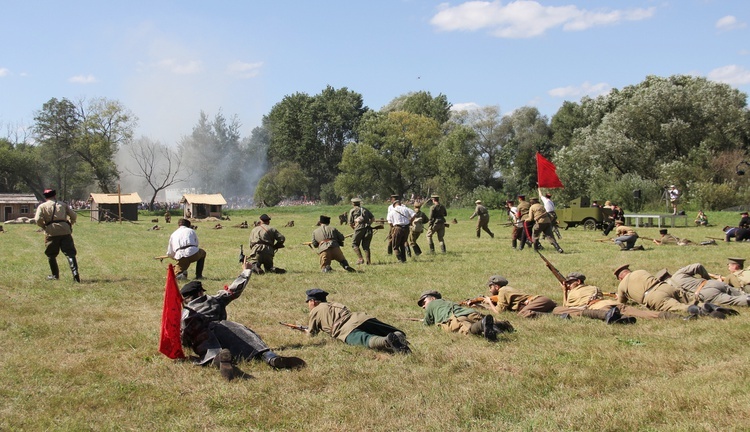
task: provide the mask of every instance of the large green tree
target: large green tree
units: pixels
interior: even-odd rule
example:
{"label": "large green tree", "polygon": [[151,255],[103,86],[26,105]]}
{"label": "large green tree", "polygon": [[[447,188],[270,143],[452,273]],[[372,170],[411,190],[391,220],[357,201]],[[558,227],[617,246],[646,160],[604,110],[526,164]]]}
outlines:
{"label": "large green tree", "polygon": [[451,122],[470,128],[474,133],[466,137],[472,149],[472,154],[476,154],[477,159],[476,176],[482,185],[490,187],[500,187],[499,174],[502,164],[503,146],[507,144],[507,129],[500,128],[502,120],[499,106],[487,106],[477,109],[455,112]]}
{"label": "large green tree", "polygon": [[447,122],[451,116],[451,110],[452,104],[448,101],[447,96],[440,94],[434,98],[429,91],[419,91],[405,94],[394,99],[381,109],[382,112],[386,112],[404,111],[425,116],[431,118],[441,125]]}
{"label": "large green tree", "polygon": [[77,105],[64,98],[60,100],[54,98],[49,100],[35,116],[34,131],[37,139],[42,148],[42,155],[52,171],[53,181],[65,194],[85,178],[93,178],[102,192],[108,193],[112,191],[119,175],[114,158],[120,146],[130,142],[137,120],[120,102],[99,98],[88,101],[80,100]]}
{"label": "large green tree", "polygon": [[346,145],[357,140],[356,131],[362,115],[368,110],[363,105],[362,96],[345,88],[338,89],[328,86],[319,95],[311,96],[304,93],[297,93],[286,97],[273,107],[264,121],[269,131],[268,160],[272,167],[287,162],[297,163],[310,182],[308,189],[311,196],[319,197],[324,186],[332,182],[338,173],[338,166]]}
{"label": "large green tree", "polygon": [[390,113],[370,112],[364,116],[359,132],[360,141],[346,147],[340,166],[341,174],[336,178],[335,189],[340,196],[360,195],[365,196],[378,195],[382,197],[392,194],[402,195],[412,192],[419,194],[426,189],[427,181],[438,173],[437,162],[439,144],[442,134],[440,125],[434,120],[425,116],[402,111],[395,111]]}
{"label": "large green tree", "polygon": [[527,192],[536,189],[536,172],[535,155],[537,151],[548,157],[554,151],[551,142],[551,133],[547,118],[541,115],[536,107],[523,107],[516,110],[511,114],[503,117],[501,121],[499,133],[503,142],[499,160],[499,164],[502,176],[504,190],[508,196],[521,192]]}

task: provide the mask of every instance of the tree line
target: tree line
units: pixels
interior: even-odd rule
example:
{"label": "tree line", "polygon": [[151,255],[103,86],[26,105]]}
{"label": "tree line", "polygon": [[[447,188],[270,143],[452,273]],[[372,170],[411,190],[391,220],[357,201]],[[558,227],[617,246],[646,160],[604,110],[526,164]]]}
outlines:
{"label": "tree line", "polygon": [[[539,152],[555,163],[565,188],[554,192],[559,203],[581,196],[615,201],[629,209],[658,205],[667,185],[675,184],[694,208],[719,209],[750,201],[750,186],[745,177],[737,175],[736,166],[745,159],[750,141],[750,113],[747,107],[747,95],[729,86],[693,76],[677,75],[669,77],[648,76],[643,82],[594,98],[585,97],[578,102],[565,102],[550,119],[528,105],[504,115],[496,105],[465,111],[453,110],[447,96],[421,91],[398,96],[378,111],[365,107],[362,95],[348,89],[327,87],[319,94],[296,93],[285,97],[271,108],[249,137],[241,137],[238,117],[225,118],[221,112],[212,119],[202,112],[191,134],[181,140],[170,160],[173,180],[187,179],[203,192],[221,192],[228,196],[247,194],[254,184],[255,201],[271,207],[286,197],[305,196],[333,203],[355,196],[378,200],[393,194],[422,196],[437,193],[464,206],[478,198],[499,209],[506,198],[536,191],[535,152]],[[120,173],[111,158],[119,147],[160,149],[155,154],[168,155],[168,147],[145,139],[132,140],[136,118],[116,101],[96,100],[87,105],[51,99],[35,117],[33,143],[0,139],[0,187],[4,191],[37,191],[51,182],[72,195],[93,183],[100,191],[109,191]],[[131,174],[148,179],[145,170],[133,170]],[[166,183],[154,180],[153,190]],[[169,178],[163,171],[151,177]]]}

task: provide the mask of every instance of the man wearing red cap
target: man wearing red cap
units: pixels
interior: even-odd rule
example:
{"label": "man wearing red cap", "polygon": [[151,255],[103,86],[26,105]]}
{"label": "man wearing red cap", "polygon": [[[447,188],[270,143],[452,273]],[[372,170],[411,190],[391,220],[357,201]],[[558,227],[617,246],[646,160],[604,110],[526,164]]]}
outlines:
{"label": "man wearing red cap", "polygon": [[61,250],[67,258],[75,281],[80,283],[80,279],[76,257],[77,253],[72,236],[72,226],[76,221],[77,215],[66,203],[58,201],[56,197],[56,191],[52,189],[45,189],[43,194],[47,201],[36,208],[35,223],[45,231],[45,254],[48,258],[51,273],[46,280],[59,280],[59,270],[56,259]]}

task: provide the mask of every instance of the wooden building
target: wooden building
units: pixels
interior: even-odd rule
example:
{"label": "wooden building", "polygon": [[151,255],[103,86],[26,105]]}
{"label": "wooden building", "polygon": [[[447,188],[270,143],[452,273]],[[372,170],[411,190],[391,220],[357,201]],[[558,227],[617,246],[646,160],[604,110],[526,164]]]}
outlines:
{"label": "wooden building", "polygon": [[35,217],[36,206],[39,204],[39,200],[32,194],[0,194],[0,207],[2,210],[2,214],[0,214],[0,222],[14,220],[20,217],[33,218]]}
{"label": "wooden building", "polygon": [[183,218],[192,218],[203,219],[209,217],[222,218],[222,206],[226,205],[227,203],[222,194],[184,194],[180,202],[183,206]]}
{"label": "wooden building", "polygon": [[118,220],[118,212],[121,207],[123,221],[138,221],[138,208],[142,201],[138,193],[127,193],[115,194],[91,193],[89,199],[91,206],[91,220],[95,221],[114,220]]}

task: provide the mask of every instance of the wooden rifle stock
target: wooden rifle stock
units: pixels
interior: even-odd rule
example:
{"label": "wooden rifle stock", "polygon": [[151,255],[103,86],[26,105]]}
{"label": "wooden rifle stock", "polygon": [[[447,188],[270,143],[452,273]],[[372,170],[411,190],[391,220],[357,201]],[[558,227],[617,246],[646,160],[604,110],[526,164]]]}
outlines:
{"label": "wooden rifle stock", "polygon": [[563,290],[564,304],[567,303],[567,295],[568,289],[566,283],[566,279],[564,275],[543,255],[537,250],[538,255],[540,256],[545,263],[547,267],[553,274],[556,278],[563,286]]}
{"label": "wooden rifle stock", "polygon": [[312,249],[314,249],[312,245],[312,242],[304,242],[300,244],[310,247]]}
{"label": "wooden rifle stock", "polygon": [[161,256],[154,257],[154,259],[160,260],[158,261],[163,262],[164,259],[170,258],[169,256],[165,255]]}
{"label": "wooden rifle stock", "polygon": [[477,305],[482,304],[486,298],[489,298],[492,303],[495,304],[498,302],[498,297],[499,296],[496,295],[492,296],[483,296],[477,297],[473,299],[468,299],[463,301],[458,304],[462,306],[467,306],[469,307]]}
{"label": "wooden rifle stock", "polygon": [[301,331],[307,331],[309,328],[306,326],[282,322],[279,322],[279,324],[296,330]]}

